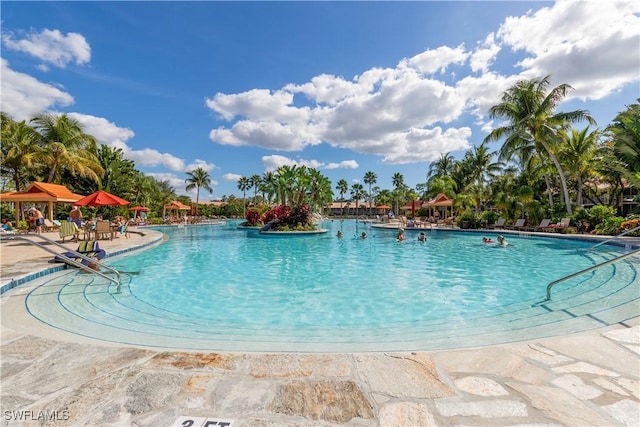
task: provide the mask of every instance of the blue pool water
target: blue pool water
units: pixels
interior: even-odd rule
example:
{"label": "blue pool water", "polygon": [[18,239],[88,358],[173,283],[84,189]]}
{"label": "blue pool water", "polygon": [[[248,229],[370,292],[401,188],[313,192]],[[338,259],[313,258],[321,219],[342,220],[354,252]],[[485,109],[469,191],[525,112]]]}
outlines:
{"label": "blue pool water", "polygon": [[[397,243],[394,230],[377,229],[352,221],[327,221],[321,225],[329,230],[326,234],[288,237],[265,236],[237,229],[234,225],[161,228],[169,240],[151,249],[114,260],[109,264],[120,270],[140,273],[131,275],[121,294],[113,294],[113,286],[87,284],[81,302],[75,292],[61,290],[59,299],[68,312],[78,310],[79,316],[99,325],[117,326],[127,331],[113,339],[85,329],[83,334],[111,340],[136,343],[139,338],[126,339],[127,333],[159,337],[156,345],[167,345],[162,339],[178,339],[178,347],[201,348],[193,342],[221,343],[226,341],[237,344],[219,346],[223,349],[295,350],[298,343],[322,346],[331,343],[362,344],[348,349],[413,349],[430,345],[413,343],[417,335],[437,333],[421,340],[449,339],[483,325],[482,332],[495,329],[498,334],[524,326],[516,324],[522,311],[540,310],[525,316],[536,316],[548,313],[554,308],[530,308],[545,298],[547,283],[620,254],[622,250],[604,246],[588,252],[593,243],[561,239],[547,239],[528,236],[507,236],[509,247],[482,244],[481,238],[486,235],[495,239],[498,233],[488,231],[484,234],[427,229],[427,242],[418,242],[418,230],[406,230],[407,241]],[[553,288],[559,301],[582,293],[581,286],[592,291],[617,276],[631,283],[635,281],[636,268],[628,262],[624,268],[585,275]],[[75,307],[80,303],[90,305],[100,315]],[[363,230],[370,236],[365,240],[357,238]],[[412,345],[398,345],[397,341],[411,341]],[[344,238],[338,239],[335,232],[343,230]],[[602,290],[603,299],[611,291]]]}

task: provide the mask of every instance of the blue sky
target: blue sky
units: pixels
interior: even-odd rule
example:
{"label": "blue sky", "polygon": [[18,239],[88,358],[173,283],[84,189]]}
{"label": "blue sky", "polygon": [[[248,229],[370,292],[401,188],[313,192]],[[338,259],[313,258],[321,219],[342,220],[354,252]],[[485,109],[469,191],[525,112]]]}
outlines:
{"label": "blue sky", "polygon": [[502,92],[518,80],[551,75],[552,86],[567,82],[575,88],[560,110],[588,109],[602,128],[640,96],[640,1],[586,1],[348,2],[2,2],[1,109],[20,121],[42,112],[66,113],[80,121],[100,143],[121,148],[142,172],[170,182],[179,194],[185,194],[185,172],[200,166],[210,171],[214,194],[201,194],[201,201],[240,193],[236,180],[292,163],[318,168],[336,184],[339,179],[362,183],[365,172],[375,171],[379,188],[392,188],[392,175],[399,171],[410,188],[425,181],[429,163],[448,151],[459,158],[496,126],[485,114],[499,99]]}

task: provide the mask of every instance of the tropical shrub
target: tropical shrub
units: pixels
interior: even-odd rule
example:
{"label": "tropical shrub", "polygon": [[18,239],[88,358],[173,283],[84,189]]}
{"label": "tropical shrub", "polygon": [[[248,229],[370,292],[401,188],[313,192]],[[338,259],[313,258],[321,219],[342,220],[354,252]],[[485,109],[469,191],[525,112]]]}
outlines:
{"label": "tropical shrub", "polygon": [[[600,205],[596,205],[591,208],[587,210],[588,214],[587,219],[593,228],[599,229],[598,228],[599,225],[616,216],[616,212],[615,208],[611,206]],[[611,226],[615,221],[610,223]]]}
{"label": "tropical shrub", "polygon": [[312,222],[308,205],[302,205],[293,208],[287,205],[280,205],[266,212],[262,217],[262,222],[266,224],[274,220],[275,222],[273,229],[277,231],[307,231],[314,230],[315,228]]}
{"label": "tropical shrub", "polygon": [[479,222],[479,217],[473,210],[467,209],[460,214],[456,219],[458,227],[463,228],[478,228]]}
{"label": "tropical shrub", "polygon": [[609,217],[602,222],[598,224],[595,228],[597,234],[616,235],[620,233],[621,226],[625,219],[621,217],[613,216],[614,217]]}
{"label": "tropical shrub", "polygon": [[246,213],[245,218],[247,221],[247,225],[249,226],[253,226],[260,225],[261,223],[260,218],[260,214],[254,210],[253,209],[249,209]]}
{"label": "tropical shrub", "polygon": [[484,221],[488,224],[494,224],[497,220],[499,216],[498,213],[492,210],[486,210],[481,213],[480,218],[480,219]]}
{"label": "tropical shrub", "polygon": [[[640,226],[640,217],[636,217],[636,218],[627,219],[620,224],[621,233],[622,232],[633,229]],[[626,235],[631,236],[640,237],[640,230],[636,230],[636,231],[628,234]]]}

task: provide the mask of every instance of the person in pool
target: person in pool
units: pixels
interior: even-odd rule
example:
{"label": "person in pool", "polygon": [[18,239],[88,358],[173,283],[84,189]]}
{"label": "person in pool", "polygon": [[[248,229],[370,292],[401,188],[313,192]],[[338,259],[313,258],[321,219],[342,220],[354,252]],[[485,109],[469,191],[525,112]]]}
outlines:
{"label": "person in pool", "polygon": [[482,239],[483,243],[488,244],[494,243],[494,242],[491,238],[483,237]]}
{"label": "person in pool", "polygon": [[337,237],[340,238],[344,237],[343,236],[343,233],[340,229],[337,233]]}
{"label": "person in pool", "polygon": [[366,239],[367,237],[367,233],[363,231],[361,235],[362,240],[363,239]]}
{"label": "person in pool", "polygon": [[426,234],[424,232],[420,232],[419,236],[418,237],[418,241],[422,242],[426,242],[427,238],[426,239]]}
{"label": "person in pool", "polygon": [[405,234],[403,229],[402,228],[398,230],[397,237],[396,237],[398,241],[404,241],[406,239]]}
{"label": "person in pool", "polygon": [[509,244],[504,237],[505,236],[499,235],[501,236],[498,236],[497,240],[500,246],[505,247],[509,245]]}

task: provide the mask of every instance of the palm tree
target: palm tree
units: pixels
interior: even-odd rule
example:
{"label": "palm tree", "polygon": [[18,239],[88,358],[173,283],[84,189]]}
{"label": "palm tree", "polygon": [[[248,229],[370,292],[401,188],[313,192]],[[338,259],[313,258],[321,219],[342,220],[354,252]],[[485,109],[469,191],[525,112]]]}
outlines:
{"label": "palm tree", "polygon": [[253,174],[249,179],[250,186],[254,188],[254,199],[253,203],[257,205],[257,193],[259,189],[260,185],[262,181],[260,175],[256,174]]}
{"label": "palm tree", "polygon": [[353,199],[354,199],[356,204],[355,211],[356,217],[358,214],[358,204],[359,200],[365,197],[366,195],[364,188],[362,185],[363,184],[355,183],[351,185],[351,195]]}
{"label": "palm tree", "polygon": [[58,116],[51,114],[43,114],[35,117],[31,120],[36,130],[40,133],[45,153],[46,163],[49,167],[49,174],[46,182],[52,183],[59,174],[59,169],[66,169],[73,175],[88,178],[100,184],[100,177],[104,172],[97,158],[97,142],[95,137],[84,133],[80,123],[64,114]]}
{"label": "palm tree", "polygon": [[392,177],[392,183],[394,187],[394,197],[396,204],[395,206],[396,210],[396,215],[399,214],[399,200],[402,196],[403,189],[404,185],[404,176],[400,173],[396,172]]}
{"label": "palm tree", "polygon": [[199,195],[200,188],[203,188],[211,193],[214,192],[210,185],[211,183],[211,178],[208,171],[207,171],[201,167],[199,167],[194,170],[185,174],[189,177],[184,181],[188,184],[185,188],[186,191],[189,191],[196,187],[196,216],[198,215]]}
{"label": "palm tree", "polygon": [[1,169],[3,174],[8,173],[12,178],[14,185],[16,191],[20,191],[25,183],[25,175],[26,169],[38,164],[44,153],[42,149],[37,143],[40,135],[31,127],[27,125],[25,121],[17,122],[3,112],[0,116],[0,123],[1,131],[0,138],[2,142],[0,153],[0,161]]}
{"label": "palm tree", "polygon": [[428,182],[432,178],[446,176],[450,176],[454,173],[455,169],[456,161],[450,153],[441,154],[440,158],[430,164],[427,176]]}
{"label": "palm tree", "polygon": [[343,208],[344,195],[348,190],[348,184],[346,180],[345,179],[341,179],[337,182],[336,189],[339,191],[340,195],[341,211],[341,215],[344,215]]}
{"label": "palm tree", "polygon": [[553,163],[559,176],[568,215],[572,212],[565,175],[553,148],[558,139],[558,131],[565,129],[572,123],[586,120],[591,124],[596,124],[586,110],[577,110],[566,113],[555,113],[555,109],[562,101],[572,87],[566,84],[562,84],[552,89],[547,93],[550,75],[543,78],[520,81],[506,91],[502,96],[500,104],[490,107],[489,116],[493,119],[498,118],[507,120],[507,125],[495,128],[483,141],[494,141],[504,138],[502,149],[505,153],[517,151],[521,147],[533,147],[535,151],[545,153]]}
{"label": "palm tree", "polygon": [[237,188],[243,192],[243,217],[246,217],[246,191],[250,189],[251,188],[251,184],[250,183],[249,178],[242,176],[238,181]]}
{"label": "palm tree", "polygon": [[566,171],[575,182],[577,195],[576,196],[576,205],[581,208],[583,204],[583,184],[593,172],[592,165],[596,155],[598,146],[597,142],[600,132],[598,131],[589,132],[589,126],[581,131],[574,129],[571,130],[571,134],[562,133],[564,143],[559,154]]}
{"label": "palm tree", "polygon": [[627,110],[618,114],[615,118],[612,124],[607,127],[607,131],[611,138],[613,152],[621,164],[620,171],[629,182],[633,183],[636,187],[640,187],[640,98],[637,103],[629,105]]}
{"label": "palm tree", "polygon": [[374,172],[370,171],[369,171],[365,173],[364,178],[364,182],[369,185],[369,214],[371,217],[372,211],[372,195],[371,186],[377,182],[377,176]]}
{"label": "palm tree", "polygon": [[275,174],[271,171],[266,171],[263,175],[261,179],[260,191],[263,193],[263,199],[265,199],[265,192],[266,194],[267,205],[271,205],[271,201],[272,197],[276,194],[276,183]]}

